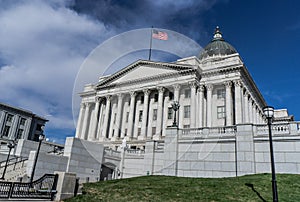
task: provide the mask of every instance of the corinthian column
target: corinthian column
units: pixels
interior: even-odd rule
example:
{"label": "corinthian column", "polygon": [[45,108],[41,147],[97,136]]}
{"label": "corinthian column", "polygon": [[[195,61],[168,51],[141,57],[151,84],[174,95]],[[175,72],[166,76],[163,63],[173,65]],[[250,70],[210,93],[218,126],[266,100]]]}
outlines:
{"label": "corinthian column", "polygon": [[115,133],[114,131],[114,137],[118,138],[120,134],[121,130],[121,122],[122,112],[123,100],[123,96],[122,94],[118,94],[118,100],[117,107],[116,120],[114,129]]}
{"label": "corinthian column", "polygon": [[112,96],[106,96],[106,105],[104,117],[104,121],[102,131],[102,136],[103,138],[107,138],[108,136],[108,125],[110,114],[108,113],[110,113],[111,97]]}
{"label": "corinthian column", "polygon": [[89,122],[90,116],[91,104],[89,103],[85,103],[85,109],[86,107],[84,118],[82,132],[82,139],[87,140],[87,138],[89,130]]}
{"label": "corinthian column", "polygon": [[133,137],[133,125],[134,125],[133,121],[134,113],[135,105],[135,101],[136,93],[134,92],[130,92],[131,99],[130,100],[130,108],[128,120],[128,135],[129,137]]}
{"label": "corinthian column", "polygon": [[144,93],[144,100],[143,113],[142,120],[141,137],[139,138],[144,139],[145,139],[147,135],[147,129],[146,131],[147,125],[148,110],[149,102],[149,95],[150,91],[147,89],[143,91]]}
{"label": "corinthian column", "polygon": [[94,117],[92,119],[93,122],[91,126],[92,126],[91,131],[89,134],[88,140],[95,140],[97,135],[97,130],[99,114],[100,105],[101,99],[98,97],[96,97],[95,100],[95,104]]}
{"label": "corinthian column", "polygon": [[207,127],[211,127],[212,125],[212,94],[213,86],[212,84],[208,84],[207,86],[206,84],[207,92]]}
{"label": "corinthian column", "polygon": [[225,83],[226,93],[226,108],[225,106],[226,114],[226,126],[231,126],[232,124],[232,94],[231,90],[232,84],[230,81],[226,81]]}
{"label": "corinthian column", "polygon": [[242,123],[242,101],[241,94],[242,94],[241,90],[241,86],[242,84],[240,80],[236,80],[234,81],[235,91],[235,101],[234,99],[235,107],[235,119],[236,119],[235,123],[238,124]]}
{"label": "corinthian column", "polygon": [[191,82],[190,84],[191,92],[191,106],[190,110],[191,114],[190,121],[190,128],[195,128],[196,126],[195,127],[196,117],[196,84],[195,82]]}
{"label": "corinthian column", "polygon": [[163,87],[159,87],[158,89],[159,93],[158,98],[158,105],[157,116],[156,127],[156,131],[157,137],[156,138],[160,139],[161,135],[162,120],[163,104],[163,97],[164,89]]}
{"label": "corinthian column", "polygon": [[174,87],[174,101],[179,101],[179,95],[180,85],[178,84],[176,84],[172,87]]}
{"label": "corinthian column", "polygon": [[249,123],[249,111],[248,100],[248,96],[249,96],[248,92],[245,92],[244,97],[244,121],[245,123]]}
{"label": "corinthian column", "polygon": [[203,116],[204,112],[203,107],[204,101],[203,103],[204,95],[204,87],[202,84],[200,87],[199,85],[198,92],[198,126],[196,127],[203,127]]}
{"label": "corinthian column", "polygon": [[85,104],[83,103],[82,103],[81,104],[78,120],[77,122],[76,133],[75,137],[77,138],[81,138],[82,134],[81,136],[83,121],[85,108]]}

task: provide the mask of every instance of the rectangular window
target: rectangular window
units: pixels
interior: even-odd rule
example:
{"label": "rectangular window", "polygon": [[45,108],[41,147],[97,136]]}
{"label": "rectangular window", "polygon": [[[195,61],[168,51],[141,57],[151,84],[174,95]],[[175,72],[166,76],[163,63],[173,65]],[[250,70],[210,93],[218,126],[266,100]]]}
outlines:
{"label": "rectangular window", "polygon": [[186,98],[190,98],[191,96],[191,90],[189,89],[185,89],[184,93],[185,97]]}
{"label": "rectangular window", "polygon": [[17,136],[16,138],[18,139],[22,139],[23,131],[23,129],[18,129]]}
{"label": "rectangular window", "polygon": [[129,117],[129,112],[127,112],[126,115],[126,123],[128,123]]}
{"label": "rectangular window", "polygon": [[190,118],[190,106],[188,105],[189,106],[184,106],[184,118]]}
{"label": "rectangular window", "polygon": [[141,136],[141,128],[138,128],[138,136]]}
{"label": "rectangular window", "polygon": [[156,127],[152,127],[152,135],[153,137],[156,133]]}
{"label": "rectangular window", "polygon": [[173,117],[173,109],[174,108],[170,107],[168,109],[168,119],[172,119]]}
{"label": "rectangular window", "polygon": [[6,122],[12,122],[13,116],[12,114],[8,114],[7,117]]}
{"label": "rectangular window", "polygon": [[225,106],[218,106],[217,109],[217,118],[220,119],[221,119],[225,118],[226,114],[225,110]]}
{"label": "rectangular window", "polygon": [[139,112],[139,122],[142,122],[143,111],[141,109]]}
{"label": "rectangular window", "polygon": [[217,92],[217,99],[221,99],[225,98],[225,93],[226,93],[224,89],[218,89]]}
{"label": "rectangular window", "polygon": [[116,114],[117,116],[116,112],[114,115],[114,119],[113,123],[115,124],[116,120]]}
{"label": "rectangular window", "polygon": [[25,118],[21,118],[20,122],[20,126],[24,126],[26,121],[26,119]]}
{"label": "rectangular window", "polygon": [[157,119],[157,109],[153,109],[153,121],[156,121]]}
{"label": "rectangular window", "polygon": [[3,136],[4,136],[8,137],[10,129],[10,126],[6,126],[4,127]]}

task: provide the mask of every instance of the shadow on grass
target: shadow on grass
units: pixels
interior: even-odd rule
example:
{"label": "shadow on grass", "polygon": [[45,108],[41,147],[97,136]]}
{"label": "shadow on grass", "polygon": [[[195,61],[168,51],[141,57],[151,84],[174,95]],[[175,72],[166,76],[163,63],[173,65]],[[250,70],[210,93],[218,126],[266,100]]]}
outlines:
{"label": "shadow on grass", "polygon": [[267,202],[260,194],[256,189],[255,191],[254,185],[250,183],[245,183],[245,185],[251,188],[254,193],[256,193],[256,194],[263,202]]}

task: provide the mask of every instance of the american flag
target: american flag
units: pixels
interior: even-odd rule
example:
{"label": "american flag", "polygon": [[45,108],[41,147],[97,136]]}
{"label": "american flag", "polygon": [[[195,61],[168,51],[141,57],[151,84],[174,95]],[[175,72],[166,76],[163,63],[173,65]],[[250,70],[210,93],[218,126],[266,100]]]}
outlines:
{"label": "american flag", "polygon": [[156,39],[163,40],[168,40],[168,34],[166,32],[158,31],[154,29],[152,32],[152,37]]}

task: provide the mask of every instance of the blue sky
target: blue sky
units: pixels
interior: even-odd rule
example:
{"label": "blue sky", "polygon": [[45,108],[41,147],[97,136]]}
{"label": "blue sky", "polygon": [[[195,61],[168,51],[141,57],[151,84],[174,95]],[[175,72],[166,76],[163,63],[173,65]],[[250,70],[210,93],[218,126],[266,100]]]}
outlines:
{"label": "blue sky", "polygon": [[219,25],[226,41],[233,45],[239,53],[268,104],[278,108],[285,108],[299,120],[300,113],[298,89],[300,85],[299,74],[299,66],[300,22],[299,12],[300,2],[293,0],[282,1],[276,0],[272,1],[268,0],[262,1],[254,0],[250,1],[228,0],[165,0],[160,1],[146,0],[130,0],[126,1],[110,0],[97,1],[87,0],[0,0],[0,101],[27,109],[50,120],[46,127],[46,134],[50,140],[63,143],[66,136],[74,136],[75,129],[72,114],[72,92],[75,79],[81,65],[90,52],[103,42],[112,37],[121,33],[135,29],[155,27],[172,30],[184,34],[197,42],[203,47],[210,41],[215,27]]}

